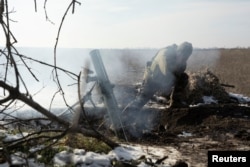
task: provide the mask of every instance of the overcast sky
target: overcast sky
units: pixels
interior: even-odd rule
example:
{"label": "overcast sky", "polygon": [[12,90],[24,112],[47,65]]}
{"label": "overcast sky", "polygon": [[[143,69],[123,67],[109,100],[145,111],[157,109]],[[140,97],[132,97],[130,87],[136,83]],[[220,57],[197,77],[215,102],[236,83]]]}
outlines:
{"label": "overcast sky", "polygon": [[[68,14],[60,36],[59,47],[80,48],[148,48],[148,47],[159,48],[174,43],[178,44],[184,41],[192,42],[194,47],[206,48],[215,47],[250,47],[250,0],[79,0],[81,6],[76,5],[76,10],[74,15]],[[18,40],[18,46],[53,47],[55,42],[57,32],[63,13],[71,0],[47,0],[47,10],[49,18],[55,23],[54,25],[46,21],[43,7],[44,0],[37,0],[38,11],[34,12],[34,1],[10,0],[9,9],[16,11],[9,16],[16,22],[11,22],[11,27],[14,34]],[[4,42],[2,36],[0,39],[1,44]]]}

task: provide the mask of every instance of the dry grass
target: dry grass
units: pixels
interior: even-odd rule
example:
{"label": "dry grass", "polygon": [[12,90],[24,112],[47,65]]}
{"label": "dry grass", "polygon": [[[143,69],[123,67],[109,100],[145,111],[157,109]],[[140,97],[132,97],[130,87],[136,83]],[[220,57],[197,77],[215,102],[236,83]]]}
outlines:
{"label": "dry grass", "polygon": [[222,82],[228,83],[236,86],[235,89],[229,89],[229,91],[242,94],[249,96],[250,96],[250,91],[249,87],[250,79],[250,49],[226,49],[221,50],[221,55],[218,64],[215,69],[215,73],[221,78]]}
{"label": "dry grass", "polygon": [[85,149],[83,150],[90,151],[103,153],[107,153],[112,150],[111,149],[111,148],[101,141],[98,140],[94,138],[88,137],[86,137],[80,134],[68,134],[63,138],[63,142],[62,140],[61,144],[69,147],[72,148]]}
{"label": "dry grass", "polygon": [[216,75],[217,75],[220,80],[221,83],[229,84],[235,86],[235,88],[226,88],[227,91],[242,94],[248,96],[250,96],[250,91],[249,87],[250,79],[250,48],[236,48],[234,49],[211,49],[195,50],[192,58],[189,65],[188,70],[192,71],[196,71],[201,69],[204,68],[208,68]]}

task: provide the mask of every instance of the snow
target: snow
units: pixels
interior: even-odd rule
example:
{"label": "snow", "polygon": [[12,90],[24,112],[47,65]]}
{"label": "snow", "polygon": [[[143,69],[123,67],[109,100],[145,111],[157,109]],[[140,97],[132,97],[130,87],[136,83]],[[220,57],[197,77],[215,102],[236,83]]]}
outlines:
{"label": "snow", "polygon": [[1,140],[5,138],[6,136],[6,130],[4,130],[0,129],[0,138]]}
{"label": "snow", "polygon": [[[140,145],[132,145],[123,144],[122,146],[118,147],[111,151],[107,154],[91,152],[88,152],[83,149],[74,149],[70,151],[62,151],[56,154],[53,159],[54,166],[77,165],[82,167],[89,166],[96,167],[100,167],[104,166],[107,167],[112,166],[112,162],[115,160],[121,161],[126,163],[130,163],[134,160],[140,161],[139,167],[147,167],[151,166],[146,162],[155,162],[163,157],[167,157],[163,162],[162,167],[166,167],[171,166],[181,159],[181,153],[173,147],[167,146]],[[43,167],[47,165],[39,163],[32,158],[28,159],[28,161],[25,161],[25,154],[20,152],[11,155],[12,162],[17,165],[24,164],[28,162],[31,167],[39,166]],[[25,132],[16,134],[9,134],[4,130],[0,130],[0,139],[4,141],[9,141],[16,140],[28,135],[29,134]],[[241,104],[250,103],[250,98],[242,95],[241,94],[229,93],[230,97],[237,99]],[[200,105],[211,104],[216,104],[219,102],[212,96],[203,96],[203,103],[197,104],[196,106]],[[184,131],[177,136],[182,137],[187,137],[192,136],[192,134]],[[31,152],[41,149],[45,146],[37,146],[39,147],[30,149]],[[7,162],[0,165],[0,167],[5,167],[9,166]]]}
{"label": "snow", "polygon": [[229,93],[229,95],[232,99],[233,98],[237,99],[239,103],[250,103],[250,97],[247,97],[241,94],[231,93]]}
{"label": "snow", "polygon": [[104,155],[92,152],[85,152],[83,149],[82,151],[83,154],[81,154],[73,152],[63,151],[59,153],[56,154],[54,158],[54,164],[60,166],[64,166],[70,164],[80,164],[83,166],[89,166],[87,165],[96,166],[109,166],[110,164],[110,160],[108,156],[104,154]]}
{"label": "snow", "polygon": [[[151,162],[155,163],[159,159],[164,157],[168,157],[163,161],[162,167],[167,167],[171,166],[176,163],[177,160],[181,159],[181,153],[172,147],[162,146],[163,147],[157,146],[133,145],[123,145],[118,147],[111,151],[107,154],[91,152],[87,152],[83,149],[74,149],[70,151],[62,151],[58,153],[54,156],[53,163],[54,161],[54,166],[78,165],[82,167],[88,166],[95,167],[111,167],[112,162],[117,160],[126,163],[130,164],[134,160],[141,160],[137,166],[142,167],[151,167],[147,162]],[[11,155],[11,157],[13,164],[17,165],[26,164],[25,158],[25,154],[20,152]],[[29,166],[40,166],[42,167],[47,165],[36,162],[33,158],[28,159]],[[6,163],[0,165],[0,167],[8,167],[7,161]]]}
{"label": "snow", "polygon": [[179,134],[178,137],[192,137],[193,136],[192,133],[187,132],[183,131],[182,134]]}
{"label": "snow", "polygon": [[38,145],[38,146],[30,148],[29,151],[32,153],[36,152],[45,148],[45,146],[43,145]]}
{"label": "snow", "polygon": [[202,97],[204,104],[217,104],[218,102],[219,101],[214,98],[216,97],[210,96],[203,96],[203,99]]}
{"label": "snow", "polygon": [[196,107],[205,105],[210,104],[218,104],[218,100],[216,100],[214,96],[203,96],[202,99],[203,99],[203,103],[201,103],[189,105],[189,107]]}
{"label": "snow", "polygon": [[6,142],[8,141],[12,141],[20,139],[28,135],[30,133],[24,132],[22,133],[20,133],[13,135],[10,134],[6,135],[6,137],[2,140]]}
{"label": "snow", "polygon": [[[19,152],[11,155],[11,160],[14,166],[15,165],[20,166],[26,164],[25,155],[25,154]],[[28,166],[31,167],[45,167],[45,164],[40,163],[34,160],[36,159],[33,158],[29,158],[27,162],[28,162]],[[2,164],[0,164],[0,167],[9,167],[9,164],[6,162]]]}
{"label": "snow", "polygon": [[[181,153],[173,147],[161,146],[138,145],[134,145],[122,144],[121,146],[116,148],[112,150],[107,154],[102,153],[88,152],[83,149],[66,149],[70,151],[62,151],[56,154],[53,159],[54,166],[58,166],[77,165],[84,167],[86,166],[99,167],[105,166],[106,167],[112,166],[112,163],[117,161],[125,163],[129,163],[136,162],[132,160],[135,160],[140,163],[136,166],[143,167],[147,167],[151,166],[146,162],[151,162],[153,163],[162,158],[167,157],[163,162],[165,163],[161,167],[167,167],[175,164],[177,160],[181,159]],[[26,159],[26,154],[21,152],[17,152],[12,154],[11,155],[11,160],[14,165],[20,165],[28,163],[28,165],[32,167],[38,166],[43,167],[47,164],[42,164],[38,162],[33,158]],[[28,135],[29,134],[25,132],[16,134],[8,134],[8,131],[0,130],[0,136],[3,141],[11,141],[16,140]],[[30,153],[44,148],[41,144],[40,146],[34,147],[30,149]],[[6,167],[10,165],[6,162],[0,165],[0,167]]]}
{"label": "snow", "polygon": [[[81,149],[76,149],[72,151],[74,152],[63,151],[59,153],[56,154],[54,158],[54,164],[59,166],[63,166],[69,164],[74,164],[74,165],[78,164],[84,167],[85,166],[99,167],[104,166],[111,166],[111,161],[114,160],[118,160],[120,161],[129,163],[131,161],[141,159],[145,159],[141,157],[146,157],[144,158],[149,159],[153,162],[156,162],[156,160],[166,156],[168,156],[168,157],[164,162],[164,167],[167,167],[174,164],[179,158],[180,160],[181,154],[177,150],[172,147],[160,147],[156,146],[128,145],[125,145],[118,147],[111,151],[107,154],[96,153],[92,152],[85,152],[85,150]],[[137,166],[144,167],[150,167],[144,161],[140,161],[142,162]]]}

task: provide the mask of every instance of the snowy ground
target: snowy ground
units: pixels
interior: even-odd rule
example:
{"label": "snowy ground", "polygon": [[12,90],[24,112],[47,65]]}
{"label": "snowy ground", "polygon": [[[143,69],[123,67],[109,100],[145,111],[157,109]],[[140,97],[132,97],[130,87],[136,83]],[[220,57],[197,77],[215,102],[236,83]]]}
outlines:
{"label": "snowy ground", "polygon": [[[136,145],[123,145],[122,147],[118,147],[113,150],[107,154],[99,154],[91,152],[86,152],[83,150],[76,149],[71,153],[64,151],[57,154],[56,155],[54,159],[54,163],[60,166],[66,165],[66,163],[75,164],[81,164],[81,166],[91,166],[96,167],[107,166],[111,166],[112,163],[116,163],[116,160],[123,162],[125,164],[130,164],[137,165],[141,167],[146,167],[150,166],[150,162],[154,163],[158,160],[162,158],[167,157],[165,161],[163,166],[169,166],[173,165],[176,161],[178,159],[180,159],[181,155],[177,150],[172,147],[160,147]],[[140,160],[138,164],[132,164],[135,163],[137,162],[132,160]]]}
{"label": "snowy ground", "polygon": [[[95,167],[110,167],[116,163],[123,163],[123,165],[136,165],[139,167],[147,167],[152,166],[149,164],[155,163],[161,159],[166,159],[160,163],[162,164],[158,164],[159,166],[166,167],[171,166],[176,163],[177,160],[181,159],[181,154],[175,148],[171,147],[163,146],[164,147],[154,146],[132,145],[123,145],[120,147],[118,147],[111,151],[107,154],[103,154],[91,152],[87,152],[82,149],[76,149],[68,151],[63,151],[56,154],[53,160],[55,166],[78,165],[82,167],[88,166]],[[11,156],[13,164],[18,165],[25,164],[25,159],[21,157],[25,157],[25,154],[19,152]],[[28,162],[30,167],[40,166],[42,167],[47,165],[36,162],[34,159],[29,159]],[[0,167],[9,167],[7,162],[0,165]]]}
{"label": "snowy ground", "polygon": [[[86,166],[99,167],[108,167],[114,165],[114,163],[123,163],[125,166],[129,164],[134,165],[141,167],[148,167],[155,163],[161,159],[165,159],[159,164],[159,166],[166,167],[174,165],[177,161],[182,159],[182,154],[178,150],[173,147],[167,146],[157,146],[124,144],[120,147],[118,147],[111,151],[107,154],[88,152],[82,149],[71,149],[57,153],[54,157],[54,166],[76,165],[84,167]],[[1,129],[0,134],[1,140],[9,141],[18,139],[29,134],[27,133],[12,135]],[[17,152],[11,156],[13,164],[19,165],[26,163],[25,158],[25,153]],[[239,94],[230,93],[230,96],[238,100],[240,104],[249,104],[250,98]],[[205,104],[217,103],[217,100],[212,97],[207,97],[207,96],[203,98]],[[28,159],[29,166],[40,166],[42,167],[47,165],[41,164],[33,159]],[[192,136],[192,133],[184,132],[177,136],[181,137]],[[0,165],[0,167],[5,167],[9,166],[7,162]]]}

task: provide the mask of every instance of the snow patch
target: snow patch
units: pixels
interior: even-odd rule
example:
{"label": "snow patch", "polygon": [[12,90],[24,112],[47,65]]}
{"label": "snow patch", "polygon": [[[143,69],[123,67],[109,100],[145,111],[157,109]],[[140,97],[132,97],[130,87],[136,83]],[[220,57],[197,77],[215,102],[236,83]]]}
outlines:
{"label": "snow patch", "polygon": [[214,96],[204,96],[202,97],[204,104],[217,104],[218,103],[218,99],[217,101]]}
{"label": "snow patch", "polygon": [[201,103],[189,105],[189,107],[197,107],[209,104],[218,104],[218,100],[216,100],[214,96],[203,96],[202,99],[203,99],[203,103]]}
{"label": "snow patch", "polygon": [[241,94],[231,93],[229,93],[229,96],[232,98],[237,99],[239,103],[250,103],[250,97],[247,97]]}
{"label": "snow patch", "polygon": [[29,135],[29,133],[25,132],[21,133],[19,133],[14,135],[10,134],[6,135],[6,137],[2,140],[6,142],[17,140]]}
{"label": "snow patch", "polygon": [[192,137],[193,136],[192,133],[190,133],[183,131],[182,133],[177,136],[180,137]]}
{"label": "snow patch", "polygon": [[[116,159],[116,160],[124,162],[129,162],[133,160],[135,160],[142,159],[142,157],[146,157],[144,159],[150,159],[150,161],[155,162],[159,159],[163,157],[168,157],[164,162],[164,166],[166,167],[170,165],[173,165],[177,160],[181,158],[181,154],[177,150],[172,147],[145,146],[139,145],[130,146],[126,145],[123,145],[123,146],[115,148],[115,149],[111,151],[107,154],[103,154],[91,152],[85,152],[85,150],[81,149],[76,149],[72,151],[74,152],[63,151],[59,153],[56,154],[54,158],[54,165],[62,166],[70,164],[85,166],[92,166],[96,167],[103,166],[111,166],[111,161]],[[148,167],[151,165],[149,165],[143,161],[141,161],[141,163],[137,166],[144,167]]]}

